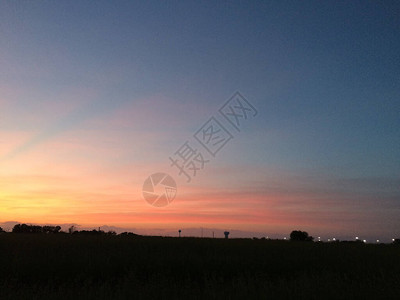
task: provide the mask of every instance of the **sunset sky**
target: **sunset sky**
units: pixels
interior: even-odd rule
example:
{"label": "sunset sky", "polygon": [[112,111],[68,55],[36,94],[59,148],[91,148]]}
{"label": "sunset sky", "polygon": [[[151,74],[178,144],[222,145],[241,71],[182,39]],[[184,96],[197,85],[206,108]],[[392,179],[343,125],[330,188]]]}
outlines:
{"label": "sunset sky", "polygon": [[[294,229],[306,230],[313,236],[389,240],[400,235],[400,3],[394,1],[171,1],[0,1],[0,223],[11,221],[39,224],[78,224],[84,227],[108,225],[156,234],[188,228],[242,231],[243,236],[286,236]],[[167,207],[154,207],[145,201],[142,194],[143,184],[148,175],[163,171],[176,179],[177,196]],[[192,137],[211,117],[217,119],[233,137],[214,158]],[[189,183],[169,159],[187,141],[209,161]],[[240,132],[217,111],[238,91],[258,111],[241,122]]]}

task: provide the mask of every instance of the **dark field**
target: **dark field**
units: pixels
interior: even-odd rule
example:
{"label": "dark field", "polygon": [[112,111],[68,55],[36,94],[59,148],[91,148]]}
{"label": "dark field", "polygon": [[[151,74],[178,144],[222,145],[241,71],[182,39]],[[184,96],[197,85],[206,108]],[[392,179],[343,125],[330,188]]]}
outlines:
{"label": "dark field", "polygon": [[396,245],[374,245],[350,243],[322,243],[235,239],[225,240],[219,239],[142,237],[116,236],[79,236],[64,234],[43,235],[39,234],[0,234],[0,299],[273,299],[400,299],[400,247]]}

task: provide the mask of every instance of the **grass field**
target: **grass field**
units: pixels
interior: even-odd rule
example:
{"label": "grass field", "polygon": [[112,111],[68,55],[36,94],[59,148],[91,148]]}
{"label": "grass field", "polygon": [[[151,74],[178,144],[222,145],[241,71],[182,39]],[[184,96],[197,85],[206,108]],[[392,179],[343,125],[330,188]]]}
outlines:
{"label": "grass field", "polygon": [[0,299],[400,299],[400,247],[395,245],[352,243],[322,243],[240,239],[172,238],[116,236],[90,236],[62,234],[8,234],[0,234]]}

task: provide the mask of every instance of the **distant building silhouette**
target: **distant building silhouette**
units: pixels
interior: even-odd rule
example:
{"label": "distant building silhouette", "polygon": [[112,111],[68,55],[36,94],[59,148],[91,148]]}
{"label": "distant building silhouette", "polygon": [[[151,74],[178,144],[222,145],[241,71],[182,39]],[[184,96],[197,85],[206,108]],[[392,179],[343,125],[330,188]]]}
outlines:
{"label": "distant building silhouette", "polygon": [[226,231],[224,232],[225,238],[226,239],[228,239],[230,232]]}

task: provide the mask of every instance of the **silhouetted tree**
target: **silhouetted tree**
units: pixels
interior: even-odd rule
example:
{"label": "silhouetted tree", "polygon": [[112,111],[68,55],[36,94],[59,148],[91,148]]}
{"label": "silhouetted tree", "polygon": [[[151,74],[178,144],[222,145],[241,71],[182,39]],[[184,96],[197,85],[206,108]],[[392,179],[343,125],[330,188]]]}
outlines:
{"label": "silhouetted tree", "polygon": [[61,227],[59,226],[43,226],[42,231],[44,233],[58,233],[61,229]]}
{"label": "silhouetted tree", "polygon": [[20,224],[16,224],[13,228],[12,232],[15,233],[58,233],[61,229],[61,227],[59,226],[44,226],[34,225]]}
{"label": "silhouetted tree", "polygon": [[0,233],[2,233],[6,232],[6,230],[5,232],[1,226],[0,229]]}
{"label": "silhouetted tree", "polygon": [[12,232],[15,233],[22,233],[27,232],[27,225],[25,224],[17,224],[13,227]]}
{"label": "silhouetted tree", "polygon": [[42,228],[41,226],[22,224],[16,224],[13,229],[12,232],[15,233],[40,233],[42,232]]}
{"label": "silhouetted tree", "polygon": [[140,235],[130,232],[123,232],[118,235],[120,236],[133,236],[131,237],[136,236],[136,237]]}
{"label": "silhouetted tree", "polygon": [[73,226],[69,227],[68,232],[71,234],[75,232],[75,226],[71,225]]}
{"label": "silhouetted tree", "polygon": [[101,235],[106,233],[102,230],[98,230],[94,229],[92,231],[88,230],[74,231],[73,234],[77,234],[94,235]]}
{"label": "silhouetted tree", "polygon": [[40,233],[44,232],[42,230],[42,226],[35,225],[31,225],[30,228],[28,227],[31,233]]}
{"label": "silhouetted tree", "polygon": [[296,231],[292,231],[290,235],[290,240],[293,241],[312,241],[314,239],[311,235],[310,237],[307,232],[298,230],[294,230]]}

